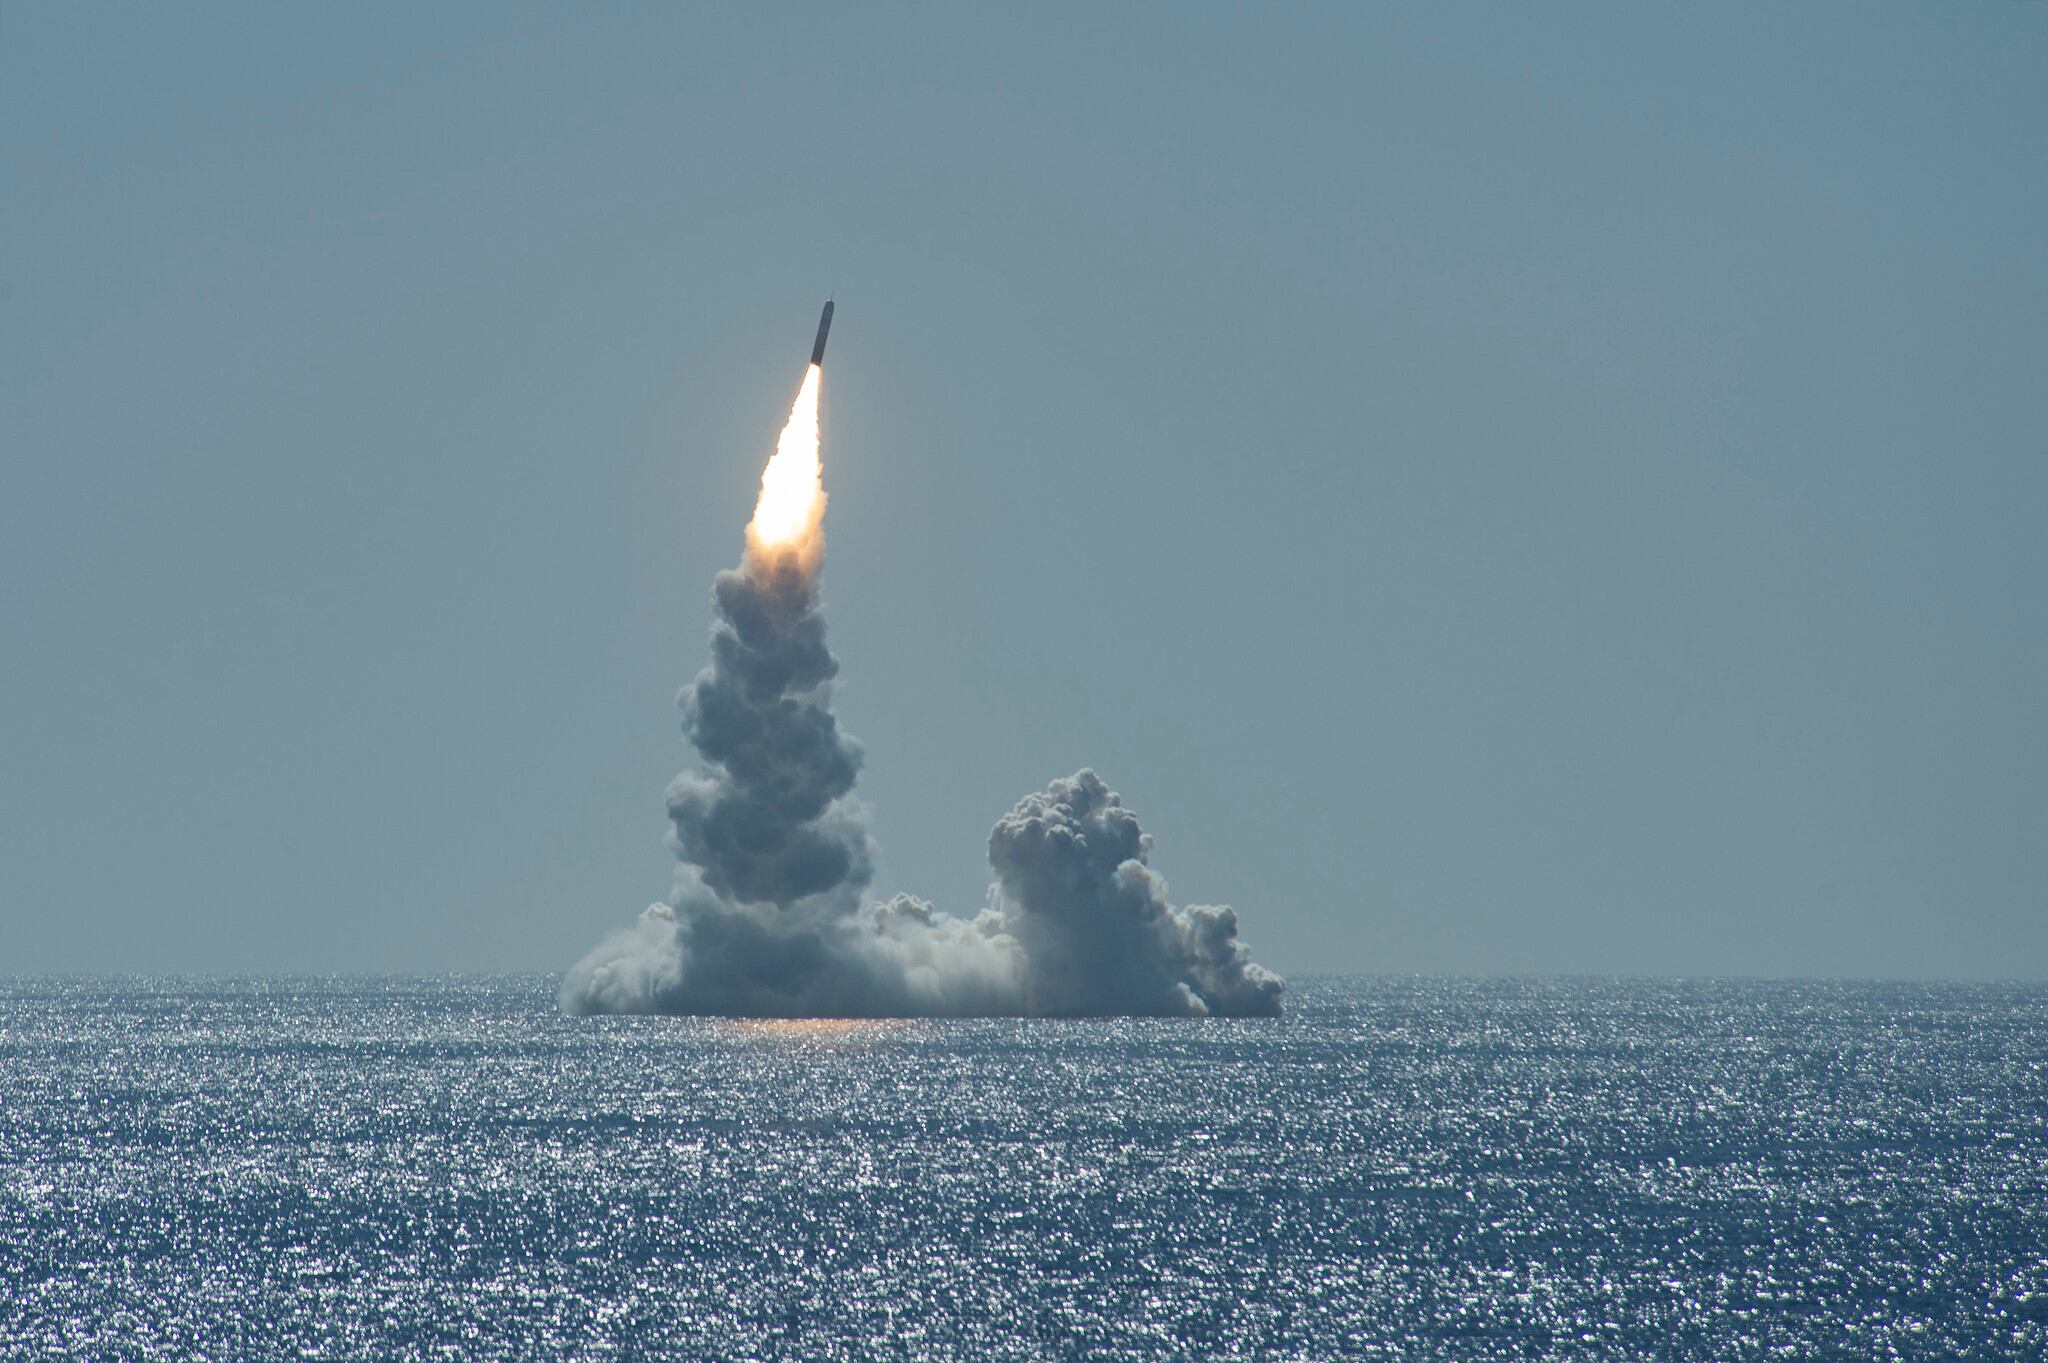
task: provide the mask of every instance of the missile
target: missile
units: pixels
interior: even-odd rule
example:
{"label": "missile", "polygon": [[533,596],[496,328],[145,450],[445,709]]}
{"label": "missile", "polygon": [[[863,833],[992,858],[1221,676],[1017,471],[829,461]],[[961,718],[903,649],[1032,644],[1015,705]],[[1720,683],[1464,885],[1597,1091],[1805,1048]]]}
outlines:
{"label": "missile", "polygon": [[817,331],[809,363],[815,366],[821,366],[834,309],[833,303],[829,298],[823,309]]}

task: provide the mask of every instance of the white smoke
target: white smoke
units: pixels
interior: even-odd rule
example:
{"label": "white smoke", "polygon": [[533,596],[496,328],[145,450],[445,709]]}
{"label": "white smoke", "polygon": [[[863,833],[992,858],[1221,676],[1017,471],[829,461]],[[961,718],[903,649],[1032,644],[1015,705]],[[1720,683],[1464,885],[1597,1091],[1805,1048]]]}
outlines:
{"label": "white smoke", "polygon": [[870,842],[851,792],[860,762],[860,746],[839,731],[828,700],[836,663],[826,647],[814,576],[789,559],[750,561],[716,579],[711,664],[681,695],[684,726],[707,766],[679,777],[668,795],[680,868],[671,901],[650,906],[634,925],[607,938],[571,970],[560,995],[565,1010],[578,1013],[669,1013],[738,1016],[1270,1016],[1278,1013],[1283,983],[1251,960],[1230,908],[1172,905],[1150,864],[1151,840],[1115,793],[1087,769],[1027,797],[996,823],[987,846],[994,877],[986,908],[971,918],[949,915],[912,896],[863,902],[872,862]]}
{"label": "white smoke", "polygon": [[736,1016],[1270,1016],[1279,1013],[1283,981],[1250,960],[1230,908],[1170,905],[1163,881],[1148,867],[1152,840],[1097,775],[1087,769],[1021,801],[994,826],[987,848],[994,877],[986,908],[971,918],[949,915],[909,895],[877,903],[862,898],[872,876],[872,845],[852,793],[862,749],[839,729],[829,702],[836,669],[819,608],[823,498],[816,471],[818,369],[812,366],[768,474],[741,566],[714,579],[711,662],[680,697],[684,729],[705,764],[676,778],[667,795],[679,868],[671,898],[604,940],[567,974],[561,1004],[573,1013],[664,1013]]}

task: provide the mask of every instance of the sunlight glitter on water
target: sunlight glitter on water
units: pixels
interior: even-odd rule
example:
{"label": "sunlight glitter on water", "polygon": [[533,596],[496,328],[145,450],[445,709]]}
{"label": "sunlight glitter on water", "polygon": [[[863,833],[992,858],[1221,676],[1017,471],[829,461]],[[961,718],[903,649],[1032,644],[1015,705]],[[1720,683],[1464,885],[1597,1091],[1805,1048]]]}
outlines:
{"label": "sunlight glitter on water", "polygon": [[0,982],[0,1361],[69,1357],[514,1357],[1680,1359],[1899,1357],[2040,1360],[2048,1346],[2048,987],[1648,981],[1303,981],[1279,1021],[777,1022],[561,1017],[548,979]]}

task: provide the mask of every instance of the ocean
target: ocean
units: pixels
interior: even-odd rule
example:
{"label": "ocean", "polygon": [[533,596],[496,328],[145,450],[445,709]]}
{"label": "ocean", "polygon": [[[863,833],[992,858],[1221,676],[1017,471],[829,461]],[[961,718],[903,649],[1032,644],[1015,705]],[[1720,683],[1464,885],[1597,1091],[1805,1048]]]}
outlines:
{"label": "ocean", "polygon": [[1725,981],[1348,978],[1295,981],[1280,1021],[958,1021],[773,1023],[559,1016],[552,978],[0,980],[0,1360],[83,1359],[2048,1359],[2048,986]]}

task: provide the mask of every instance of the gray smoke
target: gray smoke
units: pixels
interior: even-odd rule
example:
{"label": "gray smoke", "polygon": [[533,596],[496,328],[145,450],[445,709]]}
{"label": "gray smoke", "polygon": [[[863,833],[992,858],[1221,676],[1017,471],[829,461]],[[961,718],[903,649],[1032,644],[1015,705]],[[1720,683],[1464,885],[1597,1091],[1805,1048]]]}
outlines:
{"label": "gray smoke", "polygon": [[1020,945],[1028,965],[1028,1012],[1041,1015],[1277,1016],[1284,982],[1251,960],[1248,948],[1237,939],[1236,912],[1227,906],[1171,906],[1164,881],[1148,866],[1152,838],[1093,771],[1086,769],[1022,800],[996,824],[989,837],[988,858],[996,879],[991,895],[1005,933]]}
{"label": "gray smoke", "polygon": [[814,896],[857,897],[871,877],[870,845],[856,809],[848,802],[862,758],[858,743],[840,732],[829,706],[829,684],[837,671],[818,606],[815,575],[795,553],[780,553],[716,575],[711,663],[680,696],[684,729],[713,773],[684,773],[672,785],[667,798],[678,856],[700,870],[704,888],[727,902],[791,908]]}
{"label": "gray smoke", "polygon": [[671,900],[650,906],[632,926],[605,939],[569,972],[560,996],[567,1012],[741,1016],[1275,1016],[1284,982],[1251,960],[1229,907],[1170,905],[1163,880],[1148,866],[1152,841],[1113,791],[1088,769],[1023,799],[994,826],[987,848],[994,877],[985,909],[970,918],[949,915],[912,896],[863,902],[872,873],[872,846],[852,791],[861,761],[860,745],[840,731],[830,708],[830,683],[837,671],[818,606],[816,552],[750,552],[742,565],[715,578],[711,663],[681,695],[684,729],[707,766],[676,778],[667,797],[679,867]]}

